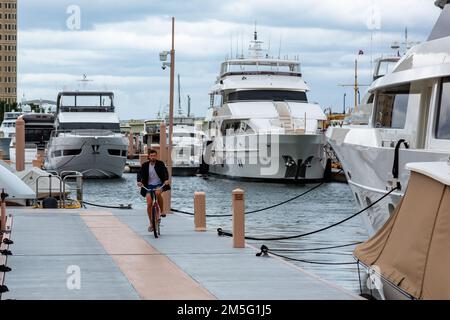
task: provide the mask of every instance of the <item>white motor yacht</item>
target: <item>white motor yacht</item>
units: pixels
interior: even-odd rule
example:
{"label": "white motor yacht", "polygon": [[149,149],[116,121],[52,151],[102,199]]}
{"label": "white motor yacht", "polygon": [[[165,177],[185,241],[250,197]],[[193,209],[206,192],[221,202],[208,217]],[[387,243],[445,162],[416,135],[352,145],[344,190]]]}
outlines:
{"label": "white motor yacht", "polygon": [[394,188],[398,188],[381,202],[366,211],[363,215],[364,224],[371,236],[381,228],[394,211],[406,189],[410,175],[409,171],[405,170],[405,164],[412,162],[424,162],[447,161],[450,151],[450,27],[450,6],[447,1],[437,1],[436,4],[443,9],[427,41],[413,47],[404,55],[391,72],[374,82],[369,90],[374,96],[374,105],[368,126],[339,127],[329,128],[327,138],[342,164],[348,181],[357,204],[362,208],[366,208]]}
{"label": "white motor yacht", "polygon": [[192,176],[199,173],[201,162],[202,164],[203,144],[205,140],[205,136],[203,132],[196,129],[196,127],[193,122],[192,124],[178,124],[174,125],[173,136],[173,151],[172,149],[173,173],[174,176]]}
{"label": "white motor yacht", "polygon": [[55,129],[49,142],[45,165],[45,169],[54,170],[60,173],[64,171],[77,171],[82,173],[85,178],[114,178],[122,176],[127,157],[128,141],[120,132],[120,124],[118,116],[115,112],[113,92],[63,92],[58,94],[57,105],[57,112],[55,120]]}
{"label": "white motor yacht", "polygon": [[14,140],[16,132],[16,128],[15,127],[17,118],[25,113],[21,112],[13,111],[15,112],[5,112],[3,122],[1,123],[0,130],[3,134],[5,138],[11,138],[14,144]]}
{"label": "white motor yacht", "polygon": [[260,181],[311,181],[323,179],[327,160],[323,149],[324,141],[321,129],[326,116],[318,104],[308,102],[307,93],[310,89],[302,77],[299,60],[274,59],[264,54],[256,32],[251,45],[249,58],[240,58],[223,62],[221,66],[221,72],[211,93],[211,102],[208,136],[210,140],[207,144],[205,159],[209,166],[210,173],[231,178]]}

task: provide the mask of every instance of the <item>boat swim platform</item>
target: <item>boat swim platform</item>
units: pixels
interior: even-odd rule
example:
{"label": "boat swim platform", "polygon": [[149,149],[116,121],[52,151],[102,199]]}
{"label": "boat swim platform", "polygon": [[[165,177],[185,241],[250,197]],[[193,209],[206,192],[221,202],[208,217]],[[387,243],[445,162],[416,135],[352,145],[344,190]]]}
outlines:
{"label": "boat swim platform", "polygon": [[288,262],[276,257],[256,257],[257,249],[249,245],[242,249],[233,249],[232,238],[219,237],[216,231],[195,232],[192,219],[173,213],[162,219],[162,236],[156,240],[148,230],[148,219],[144,210],[61,210],[8,208],[6,212],[14,218],[10,239],[15,242],[9,247],[13,255],[8,257],[7,264],[13,271],[6,273],[4,283],[10,291],[1,295],[1,300],[217,300],[354,300],[360,297],[321,279]]}

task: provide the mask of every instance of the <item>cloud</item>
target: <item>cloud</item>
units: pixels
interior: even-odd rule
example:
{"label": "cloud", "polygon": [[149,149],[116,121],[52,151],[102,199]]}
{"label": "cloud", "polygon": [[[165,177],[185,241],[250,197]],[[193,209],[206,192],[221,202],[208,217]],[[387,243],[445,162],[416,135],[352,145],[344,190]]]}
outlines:
{"label": "cloud", "polygon": [[[149,110],[159,109],[167,103],[168,93],[169,72],[161,70],[158,53],[169,48],[171,43],[170,16],[176,15],[176,72],[181,74],[183,98],[188,94],[192,96],[194,113],[204,115],[209,103],[208,93],[216,78],[222,60],[233,51],[246,52],[253,33],[255,19],[260,36],[271,49],[270,54],[277,57],[281,38],[281,55],[300,56],[305,78],[312,86],[311,96],[325,106],[333,106],[339,110],[344,89],[336,86],[340,83],[346,83],[352,80],[355,55],[362,48],[366,53],[361,59],[361,81],[370,82],[370,58],[390,53],[389,45],[394,41],[402,40],[404,27],[408,25],[410,39],[423,41],[427,36],[439,12],[429,0],[391,1],[383,0],[339,1],[287,0],[203,1],[199,0],[184,2],[170,0],[164,1],[58,0],[21,0],[19,4],[19,94],[26,94],[27,98],[55,98],[58,91],[67,86],[77,86],[77,80],[85,73],[99,85],[116,91],[117,101],[121,104],[120,117],[150,117]],[[79,32],[67,30],[65,22],[67,18],[66,7],[73,4],[81,6],[82,28]],[[367,28],[367,20],[373,4],[379,8],[381,19],[381,30],[372,33]]]}

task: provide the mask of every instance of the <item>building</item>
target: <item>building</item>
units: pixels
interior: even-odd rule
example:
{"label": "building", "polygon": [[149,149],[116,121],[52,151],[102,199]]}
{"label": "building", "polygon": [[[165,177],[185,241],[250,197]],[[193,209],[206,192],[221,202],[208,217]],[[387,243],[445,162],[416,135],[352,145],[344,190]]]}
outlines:
{"label": "building", "polygon": [[17,101],[17,0],[0,0],[0,101],[4,101],[8,103],[13,103]]}

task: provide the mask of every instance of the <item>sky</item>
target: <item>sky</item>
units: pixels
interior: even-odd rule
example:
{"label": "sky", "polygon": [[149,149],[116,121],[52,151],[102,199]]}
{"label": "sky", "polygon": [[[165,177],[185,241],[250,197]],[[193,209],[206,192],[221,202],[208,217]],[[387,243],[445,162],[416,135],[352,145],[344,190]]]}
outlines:
{"label": "sky", "polygon": [[[187,110],[187,95],[191,96],[193,114],[204,117],[209,106],[209,92],[215,81],[224,59],[242,52],[246,55],[255,27],[270,56],[299,56],[304,79],[311,88],[309,100],[320,104],[323,109],[331,107],[333,111],[342,112],[345,93],[347,107],[353,102],[353,88],[343,86],[354,82],[354,60],[358,57],[360,81],[362,85],[371,83],[371,61],[379,56],[395,53],[390,47],[394,41],[404,42],[407,27],[409,40],[415,42],[426,40],[440,12],[432,0],[223,0],[162,0],[18,0],[18,100],[48,99],[55,100],[59,91],[71,89],[94,89],[110,90],[115,93],[117,110],[121,119],[152,119],[161,111],[167,110],[169,95],[169,69],[162,70],[158,52],[171,49],[171,16],[176,18],[175,42],[176,48],[175,73],[180,75],[181,104],[183,110]],[[80,81],[84,73],[92,82],[83,85]],[[178,110],[178,94],[174,109]],[[367,88],[361,87],[361,97]],[[360,49],[365,54],[357,57]]]}

